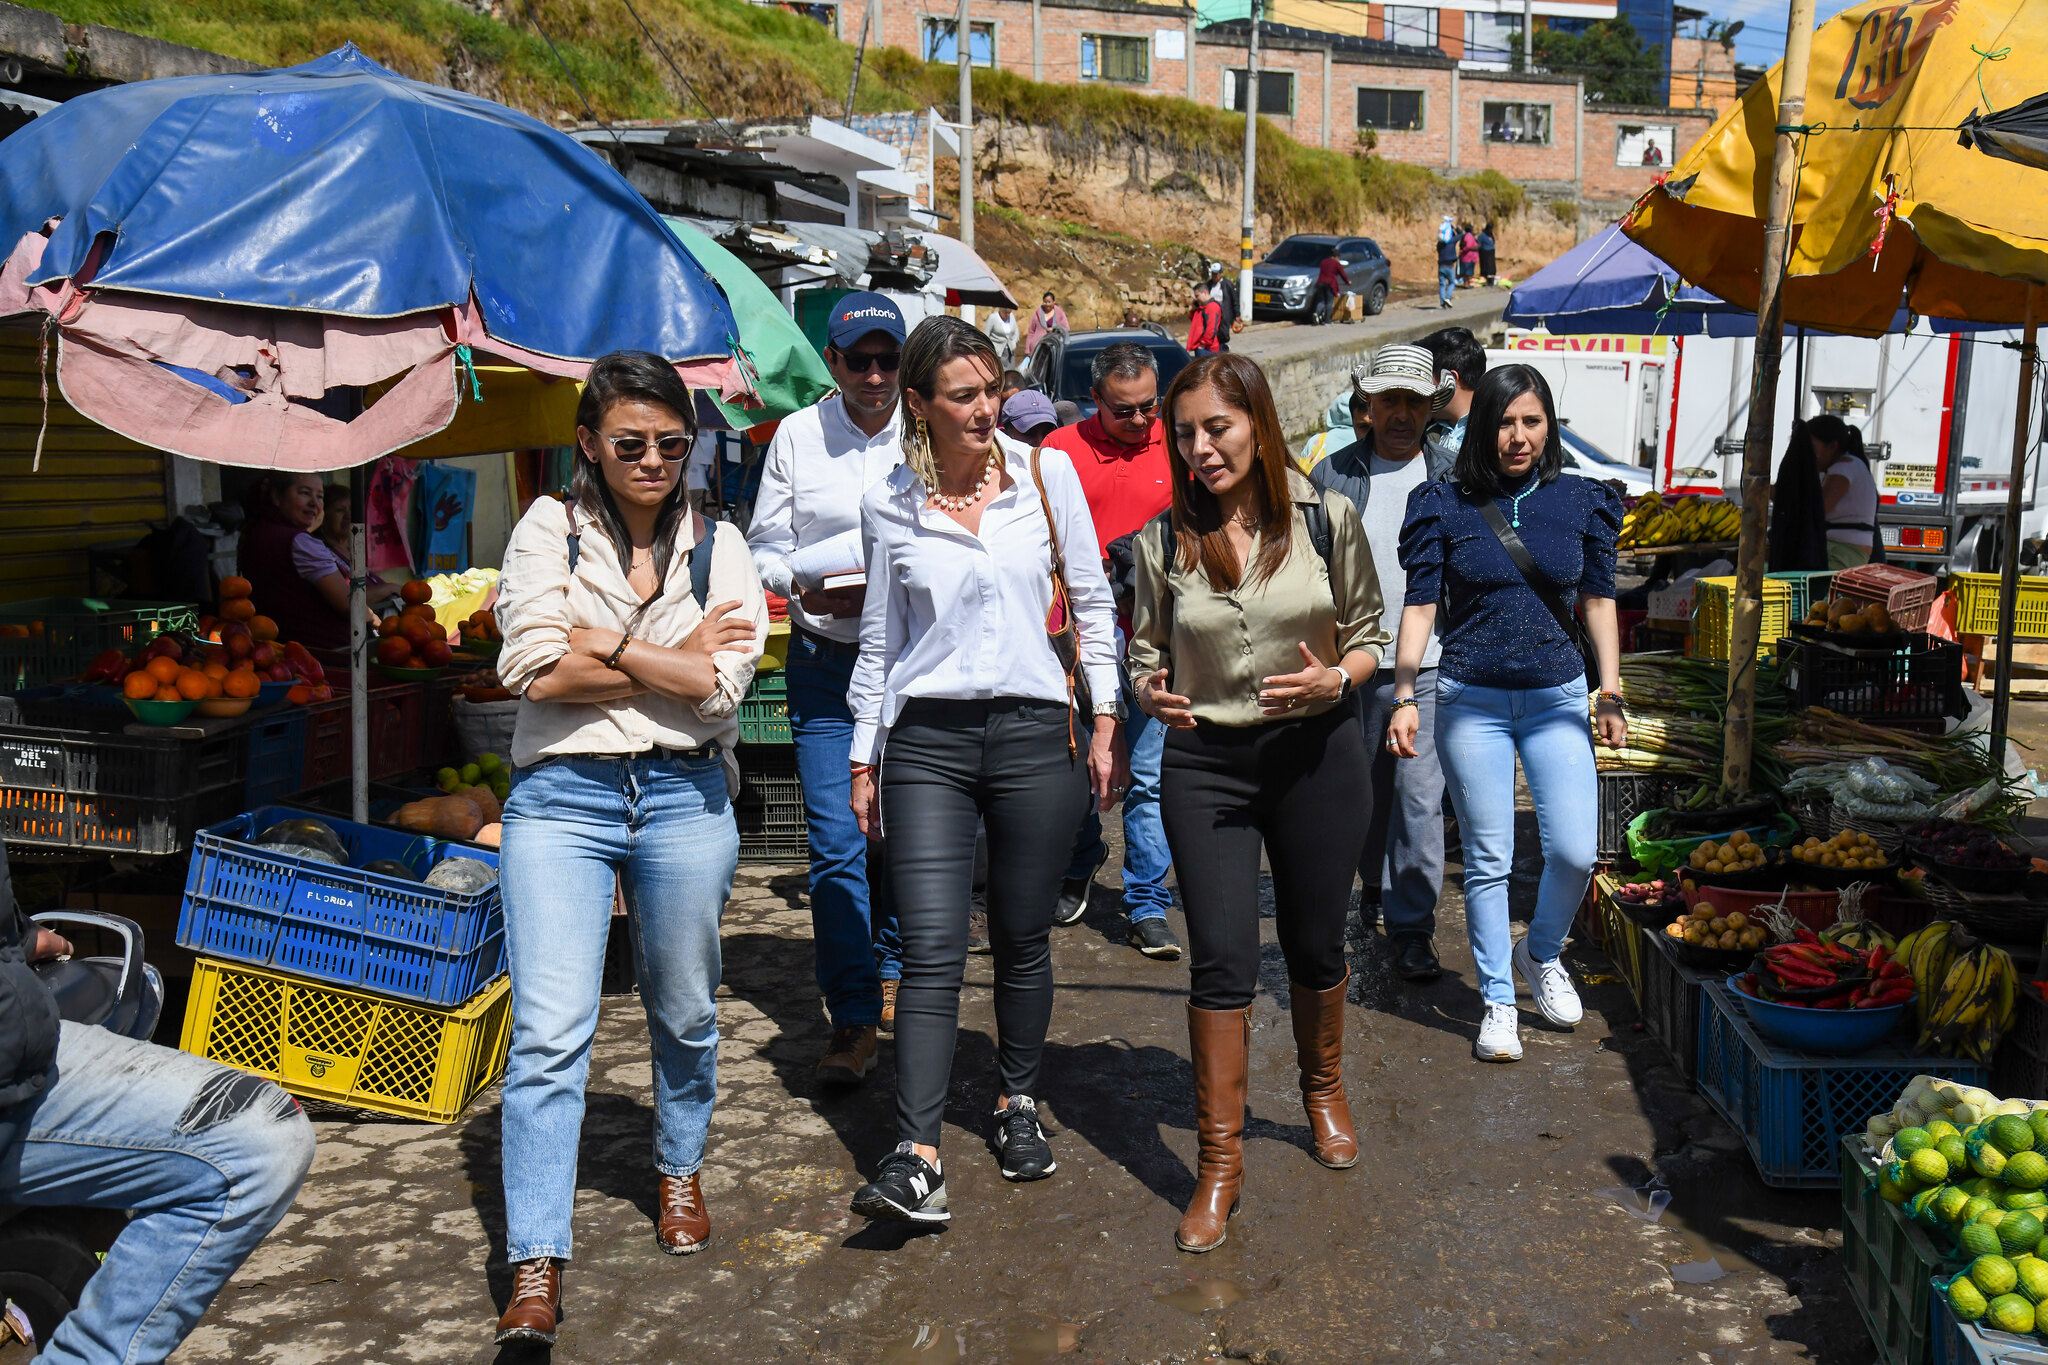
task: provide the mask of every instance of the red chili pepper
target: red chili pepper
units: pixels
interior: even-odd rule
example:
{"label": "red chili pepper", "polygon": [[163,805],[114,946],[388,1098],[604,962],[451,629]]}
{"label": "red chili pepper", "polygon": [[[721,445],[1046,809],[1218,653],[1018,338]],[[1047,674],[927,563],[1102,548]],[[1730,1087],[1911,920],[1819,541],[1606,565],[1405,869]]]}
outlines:
{"label": "red chili pepper", "polygon": [[1815,1002],[1812,1007],[1826,1009],[1846,1009],[1850,1007],[1846,997],[1837,997]]}
{"label": "red chili pepper", "polygon": [[1880,980],[1891,980],[1909,977],[1906,969],[1899,961],[1894,960],[1886,963],[1877,973]]}
{"label": "red chili pepper", "polygon": [[1796,989],[1820,989],[1838,984],[1836,979],[1825,975],[1801,973],[1780,967],[1774,966],[1773,971],[1785,984]]}
{"label": "red chili pepper", "polygon": [[1820,950],[1834,961],[1845,965],[1854,964],[1860,965],[1862,960],[1856,953],[1837,944],[1829,943],[1823,943]]}
{"label": "red chili pepper", "polygon": [[1827,956],[1816,949],[1805,945],[1793,945],[1786,958],[1806,964],[1815,970],[1831,972],[1837,964]]}
{"label": "red chili pepper", "polygon": [[1888,958],[1888,949],[1884,944],[1880,943],[1870,951],[1867,960],[1868,965],[1874,973],[1880,973]]}
{"label": "red chili pepper", "polygon": [[1795,936],[1800,942],[1808,944],[1818,944],[1820,940],[1818,935],[1809,927],[1803,924],[1795,926]]}

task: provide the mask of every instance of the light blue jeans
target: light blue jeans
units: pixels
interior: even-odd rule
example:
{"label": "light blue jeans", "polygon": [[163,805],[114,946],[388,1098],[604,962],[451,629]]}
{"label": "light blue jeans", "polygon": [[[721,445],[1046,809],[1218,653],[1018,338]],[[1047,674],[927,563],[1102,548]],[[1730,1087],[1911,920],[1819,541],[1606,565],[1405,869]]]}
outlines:
{"label": "light blue jeans", "polygon": [[737,863],[738,835],[719,759],[568,757],[518,771],[505,811],[500,861],[513,1006],[513,1035],[502,1100],[502,1158],[509,1262],[572,1255],[571,1221],[584,1098],[616,878],[622,880],[641,995],[652,1040],[656,1121],[654,1167],[663,1174],[687,1177],[700,1168],[716,1093],[717,1026],[714,996],[721,974],[719,924]]}
{"label": "light blue jeans", "polygon": [[38,1099],[6,1114],[11,1139],[0,1144],[0,1201],[21,1205],[126,1209],[133,1213],[73,1311],[43,1345],[41,1365],[164,1361],[196,1325],[225,1282],[289,1209],[314,1154],[313,1130],[294,1098],[269,1081],[195,1056],[69,1022],[62,1024],[54,1080]]}
{"label": "light blue jeans", "polygon": [[1452,303],[1456,285],[1456,267],[1451,265],[1439,265],[1439,296],[1441,305],[1448,306]]}
{"label": "light blue jeans", "polygon": [[1543,860],[1535,910],[1528,931],[1529,948],[1539,962],[1557,958],[1589,882],[1597,844],[1597,788],[1585,681],[1582,676],[1555,688],[1503,689],[1464,684],[1438,672],[1436,746],[1462,835],[1467,926],[1485,1002],[1513,1005],[1508,883],[1514,852],[1515,762],[1518,755],[1536,807]]}

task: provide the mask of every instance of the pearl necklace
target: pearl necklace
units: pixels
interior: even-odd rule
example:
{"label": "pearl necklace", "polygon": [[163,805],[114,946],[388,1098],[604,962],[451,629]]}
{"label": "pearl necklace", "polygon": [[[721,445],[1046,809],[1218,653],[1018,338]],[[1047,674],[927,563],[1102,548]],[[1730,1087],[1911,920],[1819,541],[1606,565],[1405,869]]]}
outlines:
{"label": "pearl necklace", "polygon": [[977,503],[990,482],[994,478],[997,468],[997,447],[992,444],[980,478],[970,491],[957,497],[946,494],[934,483],[931,492],[932,501],[942,509],[951,512],[963,511]]}

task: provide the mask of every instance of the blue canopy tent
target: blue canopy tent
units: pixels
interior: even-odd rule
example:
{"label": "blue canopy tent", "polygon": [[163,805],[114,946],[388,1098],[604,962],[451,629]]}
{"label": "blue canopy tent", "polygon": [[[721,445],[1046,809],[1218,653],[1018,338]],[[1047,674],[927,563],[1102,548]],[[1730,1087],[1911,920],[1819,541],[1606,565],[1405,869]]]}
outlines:
{"label": "blue canopy tent", "polygon": [[[57,380],[67,402],[90,419],[148,445],[216,463],[312,471],[355,468],[449,428],[480,393],[475,373],[483,355],[546,374],[579,379],[598,355],[628,348],[662,355],[687,382],[747,405],[755,388],[724,293],[637,191],[591,150],[531,117],[481,98],[401,78],[348,46],[287,70],[145,81],[96,91],[67,102],[0,143],[0,319],[25,315],[55,340]],[[356,806],[362,818],[366,747],[362,525],[354,526]]]}

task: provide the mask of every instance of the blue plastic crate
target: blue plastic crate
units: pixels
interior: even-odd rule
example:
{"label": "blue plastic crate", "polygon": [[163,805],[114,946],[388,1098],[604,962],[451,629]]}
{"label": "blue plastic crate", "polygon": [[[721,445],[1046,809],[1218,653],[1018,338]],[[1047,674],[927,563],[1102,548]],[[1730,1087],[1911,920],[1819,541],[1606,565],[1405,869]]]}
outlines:
{"label": "blue plastic crate", "polygon": [[248,775],[244,793],[245,805],[251,810],[283,800],[300,789],[305,753],[305,715],[301,708],[294,706],[273,716],[258,718],[248,726]]}
{"label": "blue plastic crate", "polygon": [[2048,1365],[2048,1344],[2037,1337],[2023,1337],[1960,1322],[1949,1309],[1943,1291],[1946,1277],[1937,1277],[1932,1280],[1931,1307],[1933,1321],[1930,1336],[1932,1365]]}
{"label": "blue plastic crate", "polygon": [[1852,1057],[1811,1056],[1772,1045],[1757,1035],[1730,1002],[1724,985],[1703,981],[1696,1087],[1709,1104],[1743,1136],[1765,1184],[1785,1188],[1828,1188],[1838,1184],[1837,1150],[1841,1137],[1862,1129],[1871,1115],[1894,1107],[1912,1076],[1926,1073],[1978,1087],[1989,1083],[1989,1067],[1965,1060],[1913,1054],[1910,1039],[1894,1039]]}
{"label": "blue plastic crate", "polygon": [[290,856],[247,842],[276,821],[316,817],[337,833],[353,864],[393,858],[423,875],[444,858],[461,855],[497,867],[497,851],[271,805],[214,825],[196,835],[177,936],[178,944],[197,952],[435,1005],[463,1002],[502,971],[504,959],[504,920],[498,883],[476,893],[449,892],[404,879]]}

